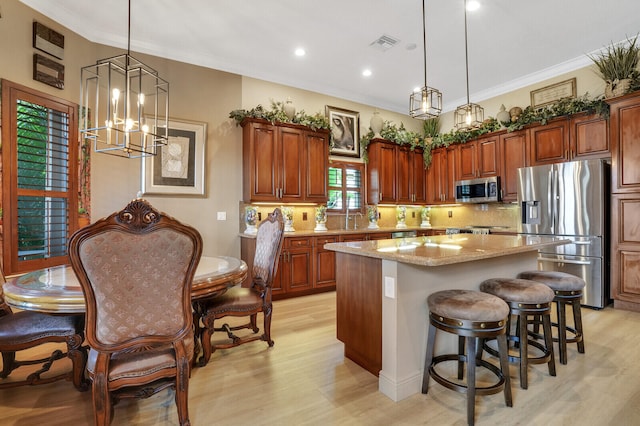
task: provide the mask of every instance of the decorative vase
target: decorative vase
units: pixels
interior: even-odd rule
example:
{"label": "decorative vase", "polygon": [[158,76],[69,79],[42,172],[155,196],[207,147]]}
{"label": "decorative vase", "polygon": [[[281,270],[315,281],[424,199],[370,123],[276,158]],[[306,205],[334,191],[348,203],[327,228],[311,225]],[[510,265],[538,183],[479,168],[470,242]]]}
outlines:
{"label": "decorative vase", "polygon": [[510,120],[512,122],[516,122],[522,114],[523,112],[522,108],[515,106],[517,107],[514,107],[509,110]]}
{"label": "decorative vase", "polygon": [[380,133],[383,127],[384,121],[380,115],[379,111],[374,111],[372,118],[370,120],[370,127],[374,134],[374,138],[381,138],[381,137]]}
{"label": "decorative vase", "polygon": [[245,221],[246,229],[243,233],[253,235],[257,233],[257,208],[253,206],[245,206]]}
{"label": "decorative vase", "polygon": [[507,112],[505,107],[504,104],[502,104],[499,111],[496,115],[496,120],[504,126],[505,126],[509,124],[511,120],[511,116],[510,116],[509,112]]}
{"label": "decorative vase", "polygon": [[378,217],[378,210],[377,205],[369,205],[367,207],[368,229],[379,229],[379,227],[377,223]]}
{"label": "decorative vase", "polygon": [[292,120],[295,115],[295,107],[292,101],[289,97],[283,106],[283,110],[287,117],[291,120]]}
{"label": "decorative vase", "polygon": [[293,226],[293,207],[286,207],[282,206],[281,209],[283,216],[285,224],[284,228],[284,232],[294,232],[295,230]]}
{"label": "decorative vase", "polygon": [[396,221],[397,219],[396,228],[399,229],[403,229],[407,228],[407,226],[405,222],[406,220],[406,206],[397,206],[396,211]]}
{"label": "decorative vase", "polygon": [[421,215],[421,222],[420,227],[423,228],[429,228],[431,227],[430,220],[430,207],[422,207],[420,215]]}
{"label": "decorative vase", "polygon": [[610,98],[620,96],[626,94],[629,90],[631,82],[631,79],[625,79],[617,80],[612,81],[608,81],[605,88],[605,98]]}
{"label": "decorative vase", "polygon": [[316,225],[315,226],[314,231],[318,232],[327,231],[326,223],[327,219],[327,214],[326,212],[327,208],[324,204],[315,208],[315,221]]}

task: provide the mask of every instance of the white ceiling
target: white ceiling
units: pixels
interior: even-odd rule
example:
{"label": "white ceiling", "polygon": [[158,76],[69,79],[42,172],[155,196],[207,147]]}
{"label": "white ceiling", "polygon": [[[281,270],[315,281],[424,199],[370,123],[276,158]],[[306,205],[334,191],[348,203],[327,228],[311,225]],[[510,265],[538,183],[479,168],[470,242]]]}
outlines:
{"label": "white ceiling", "polygon": [[[410,91],[424,84],[422,29],[422,2],[418,0],[180,0],[131,0],[131,50],[313,91],[401,113],[407,113]],[[468,13],[468,42],[470,101],[476,102],[591,64],[586,54],[636,35],[640,30],[640,0],[480,0],[481,10]],[[427,0],[427,83],[443,92],[445,111],[466,102],[464,35],[464,0]],[[20,0],[25,4],[91,41],[120,48],[127,49],[127,0]],[[383,34],[400,40],[395,46],[383,52],[369,46]],[[306,49],[307,55],[302,58],[294,56],[294,49],[300,46]],[[372,70],[372,77],[364,78],[361,74],[366,67]]]}

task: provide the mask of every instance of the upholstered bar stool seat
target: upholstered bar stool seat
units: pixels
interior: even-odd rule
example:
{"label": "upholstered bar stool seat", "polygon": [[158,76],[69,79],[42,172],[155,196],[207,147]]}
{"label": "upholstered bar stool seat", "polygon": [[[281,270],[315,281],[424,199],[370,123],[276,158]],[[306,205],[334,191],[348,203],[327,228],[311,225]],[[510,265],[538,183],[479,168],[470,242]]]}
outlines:
{"label": "upholstered bar stool seat", "polygon": [[[512,400],[507,358],[508,348],[506,336],[506,326],[509,313],[509,306],[499,298],[482,292],[463,290],[447,290],[431,294],[427,300],[430,320],[423,378],[422,393],[428,394],[429,377],[445,387],[467,395],[467,420],[469,425],[474,425],[475,409],[475,396],[494,394],[503,391],[506,405],[512,407]],[[459,350],[458,354],[450,354],[433,356],[436,330],[440,330],[457,335]],[[476,338],[485,339],[494,338],[498,341],[500,368],[477,356]],[[476,365],[486,368],[497,377],[497,383],[484,387],[476,387]],[[458,381],[450,380],[439,373],[436,368],[437,364],[446,361],[458,361]],[[464,365],[465,361],[467,365],[466,381],[463,381]]]}
{"label": "upholstered bar stool seat", "polygon": [[[558,337],[553,340],[559,342],[559,352],[561,364],[567,364],[568,355],[567,348],[567,343],[577,343],[578,353],[584,353],[583,328],[581,314],[581,301],[586,282],[581,278],[571,274],[555,271],[542,271],[535,270],[522,272],[517,276],[521,278],[536,281],[546,285],[554,291],[555,295],[556,309],[558,322],[551,325],[558,329]],[[567,326],[566,309],[567,304],[572,307],[574,327]],[[572,333],[573,337],[569,338],[567,332]]]}
{"label": "upholstered bar stool seat", "polygon": [[[509,335],[509,340],[515,342],[519,350],[519,356],[510,356],[508,360],[520,363],[520,384],[523,389],[528,389],[528,364],[538,364],[547,363],[550,376],[556,376],[551,327],[551,304],[554,298],[554,293],[548,286],[534,281],[515,278],[493,278],[481,282],[480,290],[498,297],[505,301],[509,305],[511,315],[517,316],[517,333]],[[528,338],[528,324],[536,316],[541,316],[544,330],[544,345]],[[529,356],[529,346],[533,346],[542,353],[538,356]],[[485,343],[485,349],[490,353],[496,355],[494,350]],[[507,329],[510,330],[510,323]]]}

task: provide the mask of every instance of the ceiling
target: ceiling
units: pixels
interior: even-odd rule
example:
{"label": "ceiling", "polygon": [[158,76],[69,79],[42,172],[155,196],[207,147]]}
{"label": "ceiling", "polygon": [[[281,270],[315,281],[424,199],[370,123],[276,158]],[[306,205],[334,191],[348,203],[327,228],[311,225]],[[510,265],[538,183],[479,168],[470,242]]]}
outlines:
{"label": "ceiling", "polygon": [[[401,113],[407,113],[410,93],[415,88],[424,85],[422,7],[421,0],[242,0],[131,0],[131,51],[153,55],[317,92]],[[477,102],[591,64],[586,54],[636,35],[640,30],[640,1],[636,0],[480,0],[481,9],[468,13],[468,53],[470,102]],[[466,102],[464,23],[464,0],[429,0],[426,5],[427,57],[427,84],[443,92],[445,112]],[[91,41],[120,48],[127,49],[127,0],[20,0],[25,4]],[[399,41],[386,51],[371,46],[383,34]],[[306,57],[296,57],[293,50],[300,46],[306,49]],[[365,67],[373,71],[370,77],[361,76]]]}

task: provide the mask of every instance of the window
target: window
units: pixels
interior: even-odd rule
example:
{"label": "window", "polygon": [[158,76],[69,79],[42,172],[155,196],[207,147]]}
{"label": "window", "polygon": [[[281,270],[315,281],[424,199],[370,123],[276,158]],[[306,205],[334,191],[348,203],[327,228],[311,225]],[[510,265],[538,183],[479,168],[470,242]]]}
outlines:
{"label": "window", "polygon": [[350,211],[362,211],[364,206],[364,187],[363,183],[364,169],[364,165],[360,163],[335,162],[330,165],[328,173],[328,199],[327,212],[346,212],[346,204]]}
{"label": "window", "polygon": [[3,80],[2,85],[2,196],[4,229],[3,238],[3,261],[6,274],[21,272],[68,263],[67,250],[68,238],[77,227],[77,179],[69,179],[77,176],[77,107],[73,104],[13,83]]}

